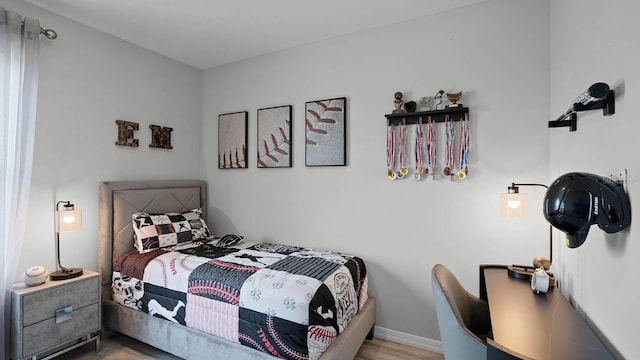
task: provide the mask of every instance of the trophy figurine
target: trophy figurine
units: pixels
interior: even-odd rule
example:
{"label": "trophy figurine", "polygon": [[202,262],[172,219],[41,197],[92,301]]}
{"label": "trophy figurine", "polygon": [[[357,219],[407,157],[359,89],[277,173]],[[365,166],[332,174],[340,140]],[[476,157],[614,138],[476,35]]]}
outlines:
{"label": "trophy figurine", "polygon": [[419,102],[419,110],[422,111],[430,111],[434,101],[434,98],[432,97],[422,97]]}
{"label": "trophy figurine", "polygon": [[443,103],[442,96],[444,93],[444,91],[443,90],[439,90],[434,97],[434,110],[443,110],[444,108]]}
{"label": "trophy figurine", "polygon": [[455,108],[463,105],[458,103],[462,95],[462,91],[459,92],[455,93],[446,93],[448,99],[451,103],[446,106],[446,108]]}
{"label": "trophy figurine", "polygon": [[403,98],[403,93],[399,91],[397,91],[394,95],[394,104],[395,108],[392,113],[404,113],[404,111],[402,107],[404,103]]}
{"label": "trophy figurine", "polygon": [[416,107],[417,105],[415,101],[409,101],[404,103],[404,107],[407,113],[411,113],[416,111]]}

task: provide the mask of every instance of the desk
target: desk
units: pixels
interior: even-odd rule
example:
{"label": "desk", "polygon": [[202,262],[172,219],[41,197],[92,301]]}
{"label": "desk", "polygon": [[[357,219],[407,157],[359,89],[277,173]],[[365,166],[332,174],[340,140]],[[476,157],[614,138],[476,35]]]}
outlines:
{"label": "desk", "polygon": [[510,359],[519,358],[542,360],[549,359],[567,360],[610,359],[614,358],[595,334],[558,289],[553,288],[546,294],[535,294],[531,289],[529,282],[508,277],[506,267],[496,266],[480,266],[480,297],[488,301],[494,339],[488,343],[488,358]]}

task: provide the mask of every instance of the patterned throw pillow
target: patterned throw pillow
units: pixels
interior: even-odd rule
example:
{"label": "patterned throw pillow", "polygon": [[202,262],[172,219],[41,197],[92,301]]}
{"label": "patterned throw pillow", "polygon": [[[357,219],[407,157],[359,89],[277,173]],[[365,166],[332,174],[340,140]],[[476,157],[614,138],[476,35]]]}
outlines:
{"label": "patterned throw pillow", "polygon": [[173,246],[194,241],[203,240],[211,236],[211,234],[202,216],[202,209],[194,209],[188,212],[180,213],[150,214],[148,213],[134,213],[132,216],[135,246],[140,254],[156,249]]}

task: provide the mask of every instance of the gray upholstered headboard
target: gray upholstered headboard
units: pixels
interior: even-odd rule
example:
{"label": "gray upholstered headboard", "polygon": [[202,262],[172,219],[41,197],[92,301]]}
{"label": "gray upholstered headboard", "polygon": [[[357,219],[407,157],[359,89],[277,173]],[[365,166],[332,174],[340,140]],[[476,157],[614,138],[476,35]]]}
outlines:
{"label": "gray upholstered headboard", "polygon": [[160,213],[171,212],[179,212],[201,207],[206,220],[207,201],[206,182],[197,180],[162,180],[160,181],[123,181],[101,182],[99,189],[99,247],[98,262],[99,270],[102,274],[103,298],[110,298],[110,291],[107,287],[111,287],[112,263],[115,258],[133,248],[133,232],[131,215],[136,212]]}

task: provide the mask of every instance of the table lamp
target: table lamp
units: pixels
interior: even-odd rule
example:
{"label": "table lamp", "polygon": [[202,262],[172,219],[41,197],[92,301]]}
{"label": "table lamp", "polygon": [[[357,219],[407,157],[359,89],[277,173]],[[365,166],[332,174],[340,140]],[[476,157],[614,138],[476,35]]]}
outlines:
{"label": "table lamp", "polygon": [[[82,217],[81,210],[74,209],[74,205],[69,201],[58,201],[55,205],[55,221],[56,245],[57,271],[50,274],[50,279],[55,281],[74,278],[83,274],[83,270],[80,268],[67,268],[62,266],[60,260],[59,238],[60,232],[68,232],[80,230],[82,227]],[[62,210],[60,210],[60,205],[62,205]]]}
{"label": "table lamp", "polygon": [[[513,183],[508,188],[507,193],[501,194],[501,217],[506,218],[524,218],[528,217],[528,194],[520,192],[520,187],[527,186],[534,186],[548,188],[546,185],[534,183]],[[509,275],[513,277],[526,280],[530,280],[536,268],[542,267],[546,271],[550,269],[552,258],[552,227],[550,224],[549,229],[549,258],[541,257],[535,257],[533,260],[533,266],[523,265],[511,265],[507,266]]]}

